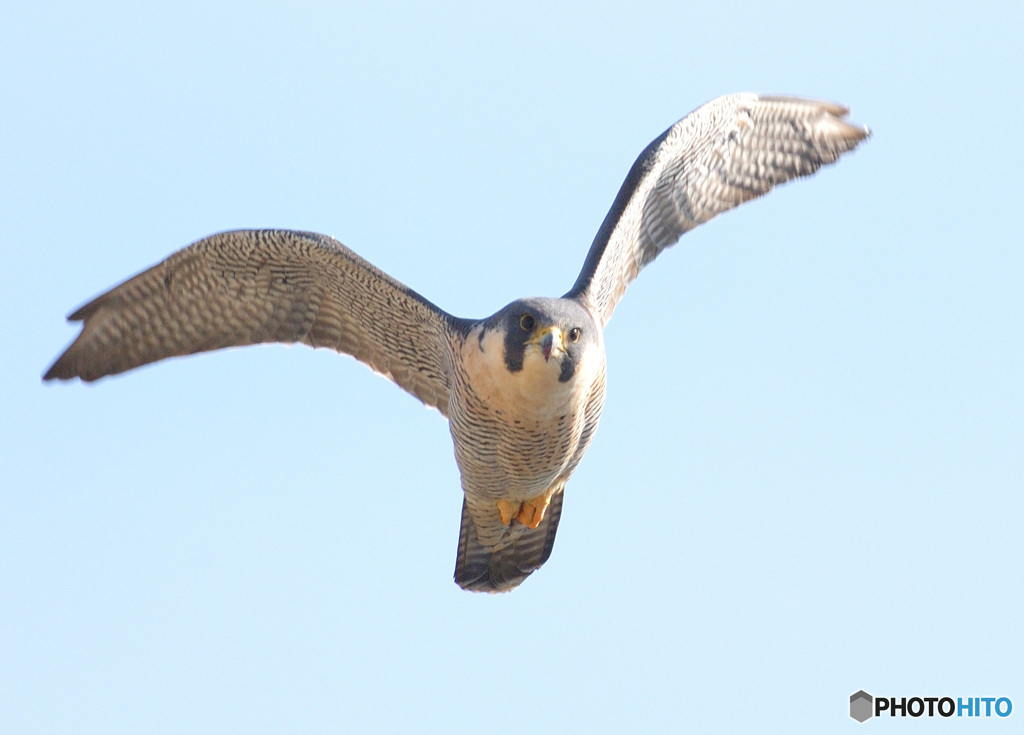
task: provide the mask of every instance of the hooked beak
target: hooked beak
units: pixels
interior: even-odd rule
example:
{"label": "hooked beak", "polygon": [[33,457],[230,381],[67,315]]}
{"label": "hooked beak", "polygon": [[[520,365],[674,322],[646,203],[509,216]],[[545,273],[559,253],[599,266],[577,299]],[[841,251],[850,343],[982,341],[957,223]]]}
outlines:
{"label": "hooked beak", "polygon": [[565,352],[565,337],[561,330],[556,326],[552,326],[540,332],[537,336],[536,341],[540,348],[546,363],[554,351]]}

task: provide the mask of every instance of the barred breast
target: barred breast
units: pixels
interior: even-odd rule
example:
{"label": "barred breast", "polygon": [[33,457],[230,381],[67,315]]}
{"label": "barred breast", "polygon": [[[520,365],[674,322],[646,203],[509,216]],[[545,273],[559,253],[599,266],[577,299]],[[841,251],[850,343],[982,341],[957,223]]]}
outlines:
{"label": "barred breast", "polygon": [[522,371],[509,373],[503,358],[501,333],[478,325],[469,335],[462,346],[455,378],[457,386],[449,406],[450,427],[465,492],[491,499],[527,500],[547,491],[553,483],[570,475],[589,443],[603,404],[604,370],[603,348],[599,353],[600,360],[588,360],[570,381],[559,382],[559,365],[527,357]]}

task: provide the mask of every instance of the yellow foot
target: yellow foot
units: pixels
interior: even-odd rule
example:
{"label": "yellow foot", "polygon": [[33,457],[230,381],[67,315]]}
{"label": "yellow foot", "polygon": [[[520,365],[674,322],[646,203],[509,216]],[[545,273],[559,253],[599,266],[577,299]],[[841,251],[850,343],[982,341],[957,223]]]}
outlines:
{"label": "yellow foot", "polygon": [[542,521],[546,510],[550,503],[551,494],[546,494],[527,501],[523,503],[521,508],[516,517],[522,524],[532,529],[536,529]]}
{"label": "yellow foot", "polygon": [[551,494],[547,493],[522,503],[502,499],[497,501],[497,506],[501,520],[504,525],[510,525],[513,519],[517,520],[523,525],[531,529],[535,529],[539,526],[550,503]]}
{"label": "yellow foot", "polygon": [[500,516],[502,524],[508,526],[521,510],[522,504],[516,502],[503,500],[497,500],[497,506]]}

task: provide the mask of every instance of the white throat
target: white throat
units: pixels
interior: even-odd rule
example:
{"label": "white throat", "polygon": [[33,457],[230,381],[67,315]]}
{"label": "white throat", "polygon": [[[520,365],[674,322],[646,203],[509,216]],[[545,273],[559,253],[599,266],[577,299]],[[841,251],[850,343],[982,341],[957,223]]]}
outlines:
{"label": "white throat", "polygon": [[504,337],[498,330],[488,330],[480,340],[481,325],[468,336],[463,348],[463,359],[473,391],[493,410],[508,416],[524,416],[536,421],[558,417],[576,403],[575,399],[588,388],[591,378],[587,371],[576,370],[568,381],[560,383],[564,353],[555,351],[546,361],[539,346],[535,344],[528,344],[524,352],[522,369],[511,373],[506,365]]}

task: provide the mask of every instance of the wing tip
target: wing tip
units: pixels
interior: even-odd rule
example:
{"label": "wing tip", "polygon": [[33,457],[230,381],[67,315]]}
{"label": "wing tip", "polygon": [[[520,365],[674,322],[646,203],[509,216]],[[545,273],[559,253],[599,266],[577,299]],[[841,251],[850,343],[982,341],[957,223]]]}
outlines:
{"label": "wing tip", "polygon": [[57,380],[64,381],[79,379],[84,382],[93,382],[107,376],[121,372],[129,368],[110,361],[104,361],[97,356],[83,340],[83,333],[79,333],[75,339],[54,361],[41,378],[44,383]]}
{"label": "wing tip", "polygon": [[91,382],[103,376],[97,375],[87,375],[81,368],[81,366],[71,353],[71,349],[69,348],[55,360],[42,377],[42,382],[48,382],[57,380],[62,381],[68,381],[76,379],[80,379],[85,382]]}
{"label": "wing tip", "polygon": [[836,117],[832,120],[838,128],[842,137],[856,144],[872,136],[872,132],[868,125],[859,125],[851,122],[844,118]]}
{"label": "wing tip", "polygon": [[57,380],[71,380],[78,376],[78,371],[69,355],[73,346],[73,344],[63,351],[53,362],[43,375],[41,380],[45,382]]}
{"label": "wing tip", "polygon": [[850,107],[831,100],[825,99],[786,94],[773,94],[756,94],[757,101],[787,105],[809,106],[821,112],[829,119],[840,126],[844,136],[859,141],[872,136],[872,130],[866,125],[857,125],[846,119],[852,111]]}
{"label": "wing tip", "polygon": [[58,360],[43,374],[41,380],[44,382],[48,382],[56,380],[68,380],[73,379],[74,375],[67,373]]}

